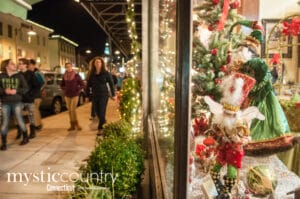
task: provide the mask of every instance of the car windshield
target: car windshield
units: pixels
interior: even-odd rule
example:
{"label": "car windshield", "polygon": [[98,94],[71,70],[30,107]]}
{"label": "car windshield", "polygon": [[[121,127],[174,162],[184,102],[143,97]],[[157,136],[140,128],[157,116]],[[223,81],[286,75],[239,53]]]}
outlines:
{"label": "car windshield", "polygon": [[54,84],[54,74],[46,74],[44,75],[46,80],[47,85],[51,85]]}

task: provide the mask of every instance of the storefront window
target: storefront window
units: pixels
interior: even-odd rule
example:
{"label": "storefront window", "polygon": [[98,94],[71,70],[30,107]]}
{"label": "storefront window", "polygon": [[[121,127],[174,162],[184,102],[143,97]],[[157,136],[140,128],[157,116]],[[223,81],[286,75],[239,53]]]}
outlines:
{"label": "storefront window", "polygon": [[175,63],[176,39],[176,1],[172,0],[157,0],[151,2],[153,11],[155,11],[152,16],[152,21],[151,28],[153,39],[151,39],[151,62],[150,70],[151,92],[150,98],[153,117],[153,121],[155,128],[154,135],[157,142],[159,153],[159,164],[161,172],[161,181],[165,197],[172,199],[174,174],[174,126],[175,108],[174,110],[175,102]]}
{"label": "storefront window", "polygon": [[[289,130],[293,121],[286,117],[287,110],[283,111],[279,104],[280,92],[276,95],[273,89],[271,71],[273,67],[281,68],[284,62],[291,67],[282,76],[293,78],[292,71],[299,71],[293,67],[285,53],[288,54],[287,47],[293,48],[292,39],[287,39],[293,35],[287,32],[294,28],[284,28],[296,21],[299,22],[298,14],[287,17],[285,13],[281,19],[263,19],[266,10],[273,6],[278,7],[270,2],[264,1],[253,3],[253,7],[247,7],[246,1],[227,1],[195,0],[193,7],[193,44],[192,48],[191,85],[191,138],[188,170],[189,186],[189,198],[251,198],[258,195],[269,197],[282,198],[286,197],[286,190],[291,190],[300,185],[300,179],[285,167],[276,155],[280,151],[294,146],[294,137],[295,129]],[[247,19],[242,13],[252,13],[257,20]],[[290,94],[291,100],[299,94],[293,90]],[[288,12],[292,12],[294,6],[290,6]],[[290,177],[280,178],[285,173]],[[261,8],[261,13],[253,8]],[[286,46],[283,41],[290,43]],[[266,183],[270,185],[268,190]],[[273,50],[268,54],[268,50]]]}

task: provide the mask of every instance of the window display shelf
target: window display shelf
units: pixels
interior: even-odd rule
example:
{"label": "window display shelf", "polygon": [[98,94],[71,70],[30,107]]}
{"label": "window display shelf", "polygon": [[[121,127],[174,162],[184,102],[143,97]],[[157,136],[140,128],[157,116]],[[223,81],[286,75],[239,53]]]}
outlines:
{"label": "window display shelf", "polygon": [[[239,184],[241,189],[246,187],[246,180],[247,172],[250,167],[257,166],[262,166],[260,165],[266,166],[271,169],[276,176],[278,183],[273,196],[274,199],[294,199],[294,194],[287,195],[287,193],[294,190],[300,186],[300,178],[294,173],[288,170],[288,169],[279,159],[276,155],[266,157],[253,157],[245,156],[243,160],[243,166],[240,173],[241,181]],[[205,198],[202,191],[200,187],[201,187],[203,177],[203,173],[196,171],[196,176],[195,176],[191,185],[191,190],[190,199],[201,199]],[[250,194],[250,199],[257,199],[260,197],[256,197]],[[267,196],[263,198],[270,198],[270,196]]]}

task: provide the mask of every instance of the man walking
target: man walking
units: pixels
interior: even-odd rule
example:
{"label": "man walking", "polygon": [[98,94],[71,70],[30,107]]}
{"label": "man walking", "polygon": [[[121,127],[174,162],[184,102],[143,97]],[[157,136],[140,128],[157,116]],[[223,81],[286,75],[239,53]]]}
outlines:
{"label": "man walking", "polygon": [[17,72],[17,68],[15,63],[10,59],[6,59],[1,62],[1,66],[0,83],[0,96],[2,103],[2,114],[1,137],[2,141],[1,150],[7,150],[7,137],[8,129],[11,113],[13,113],[20,128],[22,132],[23,139],[20,145],[24,145],[29,142],[26,128],[22,113],[23,106],[22,101],[22,97],[28,90],[27,83],[23,75]]}

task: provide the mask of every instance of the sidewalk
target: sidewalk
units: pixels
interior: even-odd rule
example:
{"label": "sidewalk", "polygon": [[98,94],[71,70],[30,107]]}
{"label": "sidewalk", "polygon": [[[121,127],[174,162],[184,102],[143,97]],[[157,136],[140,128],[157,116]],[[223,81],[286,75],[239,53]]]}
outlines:
{"label": "sidewalk", "polygon": [[[30,140],[29,144],[23,146],[19,146],[20,140],[16,141],[14,139],[16,135],[16,130],[11,130],[8,135],[8,147],[7,151],[0,151],[0,199],[13,199],[17,198],[28,199],[32,199],[63,198],[73,186],[72,179],[78,177],[78,171],[79,167],[89,155],[94,148],[97,132],[90,130],[89,126],[90,122],[90,102],[78,108],[77,113],[79,117],[79,122],[83,129],[82,131],[70,131],[65,130],[69,127],[68,113],[66,112],[43,119],[43,130],[37,133],[36,138]],[[117,109],[116,101],[109,100],[107,111],[107,121],[111,122],[119,119],[119,113]]]}

